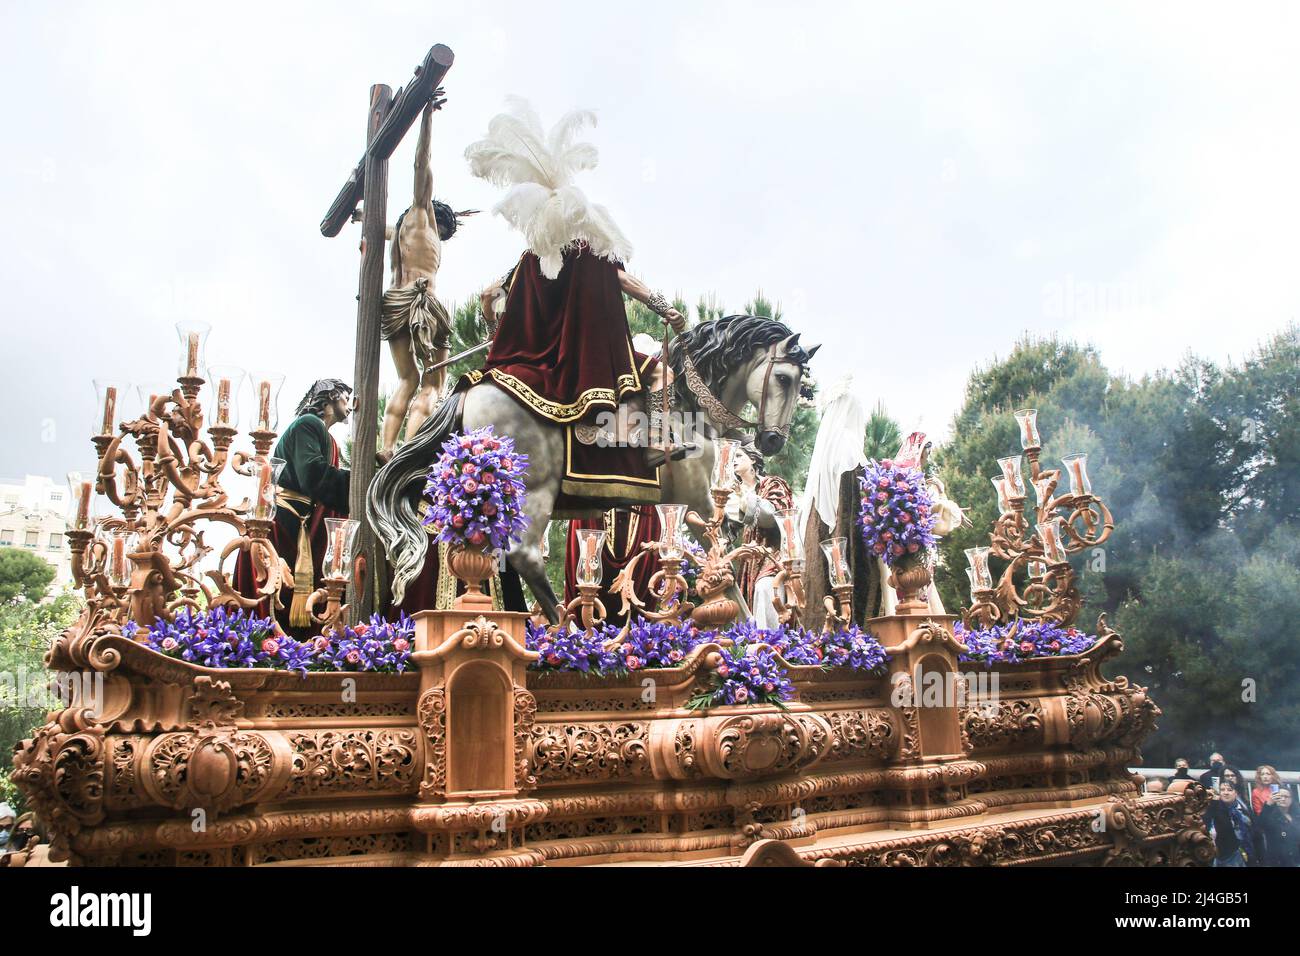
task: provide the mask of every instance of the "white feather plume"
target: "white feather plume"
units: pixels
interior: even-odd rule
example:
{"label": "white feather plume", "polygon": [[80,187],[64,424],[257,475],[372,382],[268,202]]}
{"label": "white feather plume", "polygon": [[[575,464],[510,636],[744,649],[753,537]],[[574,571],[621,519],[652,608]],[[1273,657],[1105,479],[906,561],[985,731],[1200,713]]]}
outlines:
{"label": "white feather plume", "polygon": [[470,145],[465,152],[472,174],[510,190],[493,209],[525,236],[530,250],[538,256],[544,275],[555,279],[562,266],[563,251],[582,241],[598,257],[627,261],[633,248],[604,207],[591,202],[573,180],[576,173],[595,168],[599,158],[595,145],[575,139],[584,128],[597,124],[594,111],[576,109],[564,115],[546,134],[533,107],[521,97],[507,97],[506,111],[491,119],[486,137]]}

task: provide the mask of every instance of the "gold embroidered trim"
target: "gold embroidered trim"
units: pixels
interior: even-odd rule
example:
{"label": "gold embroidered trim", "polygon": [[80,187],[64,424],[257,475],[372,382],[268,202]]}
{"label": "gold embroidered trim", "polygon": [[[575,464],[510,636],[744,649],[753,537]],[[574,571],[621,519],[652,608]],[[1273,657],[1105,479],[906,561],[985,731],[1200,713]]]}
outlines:
{"label": "gold embroidered trim", "polygon": [[652,478],[645,479],[619,474],[595,474],[579,473],[574,471],[572,454],[573,440],[573,429],[569,428],[565,430],[565,444],[566,450],[565,479],[587,479],[603,481],[610,480],[659,488],[660,484],[657,470]]}
{"label": "gold embroidered trim", "polygon": [[[661,494],[660,489],[633,485],[621,482],[590,482],[565,478],[561,484],[561,489],[565,494],[588,499],[615,499],[621,501],[644,503],[659,503]],[[589,512],[573,512],[579,516],[587,516]]]}

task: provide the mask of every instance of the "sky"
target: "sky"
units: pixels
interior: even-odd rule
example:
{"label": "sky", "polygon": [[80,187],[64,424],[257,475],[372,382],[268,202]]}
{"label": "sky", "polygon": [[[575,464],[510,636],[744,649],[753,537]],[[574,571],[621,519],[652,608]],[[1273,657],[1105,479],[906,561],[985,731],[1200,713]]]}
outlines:
{"label": "sky", "polygon": [[[444,300],[465,300],[512,265],[523,243],[491,210],[501,191],[469,175],[462,153],[512,93],[528,96],[548,123],[576,106],[596,110],[600,165],[579,184],[610,211],[637,250],[628,267],[652,287],[693,302],[707,292],[735,312],[761,287],[807,343],[825,342],[812,371],[825,386],[848,374],[864,403],[881,402],[903,426],[945,436],[971,370],[1009,352],[1022,334],[1058,334],[1095,345],[1109,368],[1136,376],[1176,365],[1189,349],[1219,362],[1241,357],[1297,316],[1296,227],[1300,219],[1300,13],[1294,5],[1103,4],[537,3],[336,3],[9,3],[0,48],[4,230],[0,234],[4,370],[0,386],[0,476],[52,475],[91,467],[95,377],[154,383],[175,375],[177,320],[211,322],[207,360],[284,373],[283,418],[315,377],[352,377],[359,225],[326,240],[318,224],[363,149],[369,85],[402,85],[434,42],[456,51],[433,141],[435,193],[459,208],[483,208],[446,247],[437,289]],[[390,163],[389,222],[411,198],[412,133]]]}

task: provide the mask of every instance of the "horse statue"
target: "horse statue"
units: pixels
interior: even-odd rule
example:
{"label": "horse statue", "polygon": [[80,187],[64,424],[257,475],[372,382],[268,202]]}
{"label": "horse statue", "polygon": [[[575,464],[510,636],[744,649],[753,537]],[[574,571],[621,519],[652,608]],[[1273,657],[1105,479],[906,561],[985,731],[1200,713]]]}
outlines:
{"label": "horse statue", "polygon": [[[506,560],[528,585],[551,623],[557,622],[559,602],[548,581],[540,547],[560,489],[563,472],[564,438],[561,426],[540,420],[504,391],[485,381],[451,395],[377,474],[367,496],[369,520],[392,565],[392,599],[399,602],[423,566],[430,538],[422,525],[420,511],[427,474],[449,435],[491,424],[497,434],[511,436],[517,449],[529,455],[525,510],[529,523],[521,542],[507,552]],[[797,334],[780,322],[763,316],[733,315],[695,325],[675,338],[668,349],[676,405],[672,421],[687,415],[695,433],[708,440],[748,426],[756,429],[755,443],[766,456],[784,447],[801,392],[803,374],[819,346],[802,347]],[[714,462],[714,443],[705,439],[695,453],[659,467],[662,501],[684,504],[703,515],[711,515],[710,478]],[[740,416],[749,403],[759,410],[758,421],[747,421]],[[729,595],[744,608],[739,592]]]}

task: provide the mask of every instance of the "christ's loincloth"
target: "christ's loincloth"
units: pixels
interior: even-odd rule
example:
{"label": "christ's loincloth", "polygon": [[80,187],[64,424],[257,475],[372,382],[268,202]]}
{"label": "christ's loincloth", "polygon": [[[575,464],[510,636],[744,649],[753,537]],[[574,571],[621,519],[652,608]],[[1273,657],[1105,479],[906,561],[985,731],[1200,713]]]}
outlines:
{"label": "christ's loincloth", "polygon": [[428,292],[429,278],[421,277],[407,288],[391,288],[383,294],[381,318],[381,339],[388,340],[404,332],[409,332],[413,357],[422,371],[428,371],[438,360],[438,352],[447,348],[450,338],[451,322],[446,309],[438,299]]}

